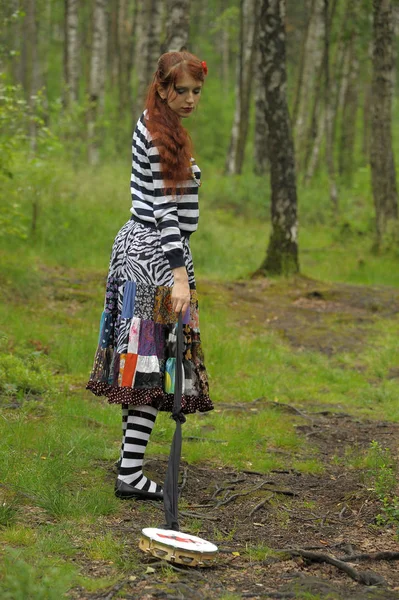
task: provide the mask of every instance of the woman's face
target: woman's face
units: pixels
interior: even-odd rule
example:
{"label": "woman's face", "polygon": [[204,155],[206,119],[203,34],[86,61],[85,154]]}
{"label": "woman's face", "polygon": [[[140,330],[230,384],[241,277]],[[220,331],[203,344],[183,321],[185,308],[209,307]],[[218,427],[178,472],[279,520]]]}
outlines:
{"label": "woman's face", "polygon": [[173,84],[166,90],[161,89],[159,92],[162,98],[166,98],[168,106],[177,114],[182,118],[186,118],[191,115],[198,103],[201,95],[202,82],[194,79],[188,74],[184,74],[177,79],[174,85]]}

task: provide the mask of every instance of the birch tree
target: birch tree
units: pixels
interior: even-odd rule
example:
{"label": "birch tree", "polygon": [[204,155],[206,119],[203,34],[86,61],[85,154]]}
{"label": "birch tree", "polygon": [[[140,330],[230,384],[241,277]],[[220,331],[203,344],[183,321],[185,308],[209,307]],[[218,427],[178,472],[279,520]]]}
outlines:
{"label": "birch tree", "polygon": [[135,33],[136,18],[136,14],[131,15],[129,12],[129,4],[128,0],[119,0],[118,9],[118,77],[119,99],[119,107],[122,112],[131,104],[131,74],[134,50],[133,41]]}
{"label": "birch tree", "polygon": [[343,96],[342,107],[341,133],[339,143],[339,175],[344,178],[347,184],[351,184],[354,168],[354,154],[356,134],[356,122],[359,103],[359,70],[358,47],[358,12],[353,4],[351,3],[349,22],[346,79],[346,83]]}
{"label": "birch tree", "polygon": [[256,56],[258,57],[255,78],[255,121],[254,144],[254,173],[260,176],[266,174],[268,163],[268,127],[266,117],[266,92],[263,80],[261,66],[262,56],[259,48]]}
{"label": "birch tree", "polygon": [[249,115],[253,73],[256,54],[256,38],[258,29],[258,25],[256,17],[258,0],[241,0],[240,7],[240,39],[237,64],[236,77],[235,100],[236,98],[235,112],[225,170],[226,174],[231,175],[241,173],[244,157],[249,121]]}
{"label": "birch tree", "polygon": [[136,53],[136,69],[138,80],[136,97],[134,121],[143,108],[145,100],[147,89],[157,65],[157,61],[161,53],[161,32],[163,12],[163,2],[160,0],[138,0],[138,13]]}
{"label": "birch tree", "polygon": [[188,43],[189,33],[190,7],[190,0],[167,0],[166,5],[166,38],[163,45],[162,51],[180,51],[181,47],[186,47]]}
{"label": "birch tree", "polygon": [[[324,0],[311,0],[308,22],[303,42],[300,67],[293,112],[293,118],[297,165],[301,167],[309,150],[310,138],[315,138],[312,134],[315,130],[314,124],[318,118],[320,107],[320,97],[322,89],[320,84],[323,54],[323,43],[325,32],[325,24],[323,16]],[[313,97],[313,111],[310,103]]]}
{"label": "birch tree", "polygon": [[26,38],[24,39],[25,57],[24,65],[25,69],[24,76],[24,85],[30,112],[29,130],[31,150],[34,151],[36,147],[36,127],[35,112],[37,95],[40,85],[40,70],[38,48],[38,18],[36,0],[28,0],[26,6],[26,27],[25,32]]}
{"label": "birch tree", "polygon": [[325,36],[324,63],[325,85],[325,109],[326,149],[326,157],[327,169],[329,180],[330,199],[332,203],[335,213],[338,209],[338,193],[335,178],[335,171],[333,149],[333,133],[332,129],[333,123],[333,107],[330,96],[331,92],[330,85],[330,27],[331,23],[329,7],[329,0],[324,0],[324,14]]}
{"label": "birch tree", "polygon": [[78,100],[79,68],[79,53],[78,10],[79,0],[65,0],[65,27],[64,50],[64,71],[65,93],[65,103],[67,107]]}
{"label": "birch tree", "polygon": [[[256,41],[255,90],[255,121],[254,144],[254,173],[260,176],[266,173],[268,162],[268,130],[266,118],[266,102],[265,89],[262,74],[262,56],[259,41],[259,34]],[[258,12],[256,17],[259,22],[261,5],[259,1],[257,8]]]}
{"label": "birch tree", "polygon": [[376,218],[376,224],[377,244],[379,245],[390,221],[398,219],[397,190],[395,164],[392,143],[392,116],[393,72],[394,68],[393,55],[393,36],[392,5],[390,0],[373,0],[373,70],[372,83],[370,149],[371,175]]}
{"label": "birch tree", "polygon": [[90,164],[97,164],[99,157],[99,153],[98,142],[96,138],[96,125],[97,119],[103,108],[106,64],[106,16],[105,12],[106,6],[106,0],[95,0],[93,16],[93,29],[90,68],[90,80],[89,85],[90,107],[88,118],[89,158]]}
{"label": "birch tree", "polygon": [[[335,24],[334,19],[338,2],[333,0],[331,7],[324,5],[324,18],[326,31],[323,56],[317,79],[312,110],[311,127],[312,132],[308,139],[303,165],[305,172],[303,177],[306,184],[312,179],[322,155],[323,143],[325,142],[327,165],[330,183],[330,196],[334,206],[337,201],[337,192],[335,180],[334,151],[334,144],[337,114],[342,104],[343,92],[345,81],[343,74],[346,57],[346,50],[344,26],[345,22],[345,15]],[[334,23],[335,29],[341,31],[338,42],[333,63],[330,59],[330,44],[333,36],[331,32]],[[324,99],[320,91],[324,90]],[[349,5],[352,0],[348,0]]]}
{"label": "birch tree", "polygon": [[268,137],[271,180],[271,210],[272,230],[265,260],[257,273],[261,274],[291,274],[299,271],[297,232],[298,232],[296,183],[294,150],[286,94],[286,50],[284,21],[285,15],[285,0],[262,0],[260,19],[260,34],[261,68],[266,100],[266,118],[269,132]]}

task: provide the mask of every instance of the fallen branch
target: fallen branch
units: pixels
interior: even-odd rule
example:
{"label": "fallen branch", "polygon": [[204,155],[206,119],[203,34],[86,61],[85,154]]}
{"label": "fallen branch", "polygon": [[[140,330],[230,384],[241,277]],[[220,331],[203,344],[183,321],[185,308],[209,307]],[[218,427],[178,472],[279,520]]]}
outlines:
{"label": "fallen branch", "polygon": [[375,560],[377,561],[382,560],[399,560],[399,552],[383,551],[384,552],[379,552],[367,554],[367,553],[358,554],[354,554],[339,558],[341,561],[346,562],[360,561]]}
{"label": "fallen branch", "polygon": [[188,466],[186,466],[184,467],[182,483],[179,489],[179,497],[180,497],[186,485],[188,476]]}
{"label": "fallen branch", "polygon": [[253,508],[250,512],[248,516],[250,517],[257,511],[261,508],[273,497],[273,492],[270,496],[264,499]]}
{"label": "fallen branch", "polygon": [[195,578],[203,578],[202,573],[197,570],[187,567],[183,565],[179,567],[172,563],[168,561],[160,559],[155,561],[149,560],[148,563],[153,567],[167,567],[177,572],[183,573],[189,576],[193,576]]}
{"label": "fallen branch", "polygon": [[221,440],[217,439],[200,437],[192,436],[186,436],[185,438],[184,436],[184,441],[198,441],[205,442],[228,444],[227,440]]}
{"label": "fallen branch", "polygon": [[[355,569],[342,560],[337,559],[329,555],[322,553],[318,553],[301,549],[281,549],[272,551],[288,554],[292,556],[299,556],[313,562],[323,563],[327,563],[332,565],[344,572],[350,577],[359,583],[370,586],[371,585],[380,585],[386,583],[383,577],[371,571],[366,571],[360,572]],[[352,557],[348,557],[349,561]]]}
{"label": "fallen branch", "polygon": [[328,410],[321,410],[323,411],[318,411],[311,414],[326,416],[332,416],[340,418],[344,418],[342,417],[353,419],[353,415],[343,412],[336,412]]}
{"label": "fallen branch", "polygon": [[212,494],[211,499],[216,499],[217,495],[222,492],[227,492],[234,489],[234,486],[222,487],[218,487],[218,485],[214,493]]}
{"label": "fallen branch", "polygon": [[[268,481],[264,481],[259,484],[252,489],[234,494],[226,499],[218,502],[215,506],[215,509],[228,504],[236,499],[236,498],[246,496],[255,492],[262,488],[264,485],[268,485],[269,483]],[[268,491],[271,492],[288,495],[289,496],[298,496],[298,493],[289,490],[273,489],[268,489]]]}
{"label": "fallen branch", "polygon": [[294,406],[290,404],[274,401],[267,401],[263,404],[268,405],[279,409],[284,412],[295,414],[302,417],[313,421],[313,418],[299,409]]}
{"label": "fallen branch", "polygon": [[195,518],[209,520],[214,521],[218,521],[220,517],[212,517],[208,515],[201,514],[188,511],[179,511],[179,514],[190,518]]}
{"label": "fallen branch", "polygon": [[224,491],[226,491],[233,490],[235,485],[246,481],[246,477],[241,477],[243,478],[237,478],[233,480],[229,480],[222,483],[223,484],[219,487],[216,483],[216,488],[214,492],[211,497],[211,499],[215,499],[218,494]]}
{"label": "fallen branch", "polygon": [[104,600],[112,600],[119,592],[123,587],[129,583],[128,579],[123,580],[123,581],[116,584],[107,592],[106,591],[106,595],[100,595],[99,598],[104,598]]}
{"label": "fallen branch", "polygon": [[225,482],[224,483],[228,485],[234,485],[238,483],[241,483],[246,481],[246,477],[240,477],[242,478],[238,478],[231,480],[229,480]]}
{"label": "fallen branch", "polygon": [[290,490],[287,490],[275,488],[268,488],[267,492],[268,491],[279,494],[286,495],[291,497],[295,497],[299,496],[299,494]]}

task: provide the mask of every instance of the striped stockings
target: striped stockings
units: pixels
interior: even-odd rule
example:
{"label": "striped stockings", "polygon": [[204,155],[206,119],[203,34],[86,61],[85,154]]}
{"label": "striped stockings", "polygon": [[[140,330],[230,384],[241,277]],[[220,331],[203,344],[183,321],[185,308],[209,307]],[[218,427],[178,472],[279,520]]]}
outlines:
{"label": "striped stockings", "polygon": [[131,486],[141,490],[152,492],[162,492],[162,487],[145,477],[142,470],[145,450],[156,419],[158,411],[153,407],[146,405],[141,406],[129,405],[128,408],[122,408],[122,424],[124,435],[121,450],[121,463],[118,478]]}

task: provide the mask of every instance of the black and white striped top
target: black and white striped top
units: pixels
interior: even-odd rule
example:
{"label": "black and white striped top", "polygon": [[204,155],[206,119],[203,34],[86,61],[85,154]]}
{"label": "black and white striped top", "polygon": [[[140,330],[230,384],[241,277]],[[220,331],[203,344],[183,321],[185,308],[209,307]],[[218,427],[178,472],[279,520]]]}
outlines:
{"label": "black and white striped top", "polygon": [[161,169],[159,151],[153,144],[151,135],[145,124],[146,110],[137,122],[134,132],[132,148],[133,154],[131,180],[132,205],[131,212],[137,219],[157,227],[161,235],[161,242],[163,251],[170,264],[171,270],[185,265],[181,235],[188,236],[197,229],[199,216],[198,201],[198,190],[201,173],[193,158],[191,168],[195,180],[191,177],[181,185],[185,189],[184,194],[175,198],[171,195],[165,194],[164,184]]}

